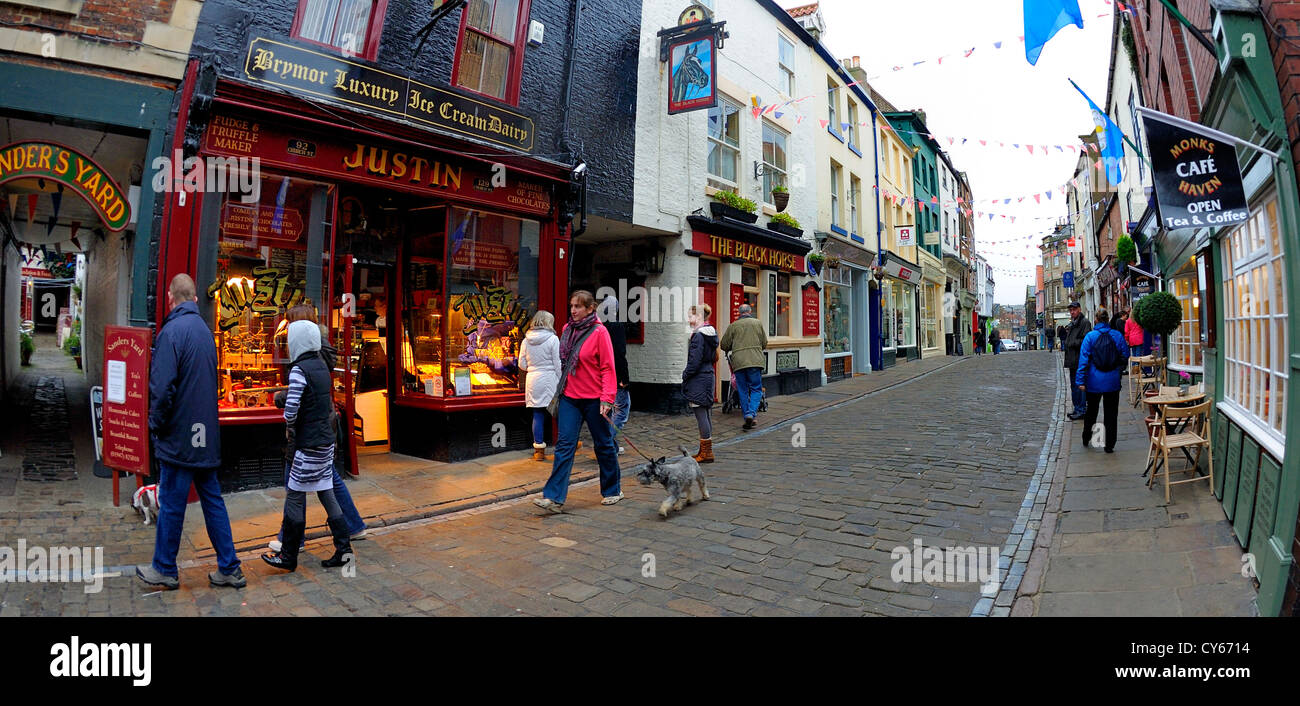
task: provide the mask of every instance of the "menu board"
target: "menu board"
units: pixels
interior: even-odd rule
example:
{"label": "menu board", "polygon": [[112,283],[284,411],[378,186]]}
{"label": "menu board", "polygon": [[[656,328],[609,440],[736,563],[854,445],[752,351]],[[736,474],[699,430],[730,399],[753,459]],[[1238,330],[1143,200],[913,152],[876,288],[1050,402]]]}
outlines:
{"label": "menu board", "polygon": [[148,415],[151,338],[150,330],[146,328],[106,326],[104,336],[104,377],[107,388],[103,406],[103,466],[146,476],[150,473]]}
{"label": "menu board", "polygon": [[803,288],[803,336],[808,337],[815,337],[820,336],[820,313],[821,309],[819,292],[815,286],[810,283]]}
{"label": "menu board", "polygon": [[733,282],[730,286],[731,317],[729,323],[734,322],[740,318],[739,309],[745,302],[745,293],[743,284]]}

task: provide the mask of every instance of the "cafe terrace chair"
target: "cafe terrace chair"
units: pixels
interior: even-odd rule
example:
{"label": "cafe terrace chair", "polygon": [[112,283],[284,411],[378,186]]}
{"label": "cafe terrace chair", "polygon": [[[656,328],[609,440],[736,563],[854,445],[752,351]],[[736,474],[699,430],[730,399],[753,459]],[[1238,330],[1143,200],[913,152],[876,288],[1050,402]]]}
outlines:
{"label": "cafe terrace chair", "polygon": [[[1211,401],[1207,400],[1202,403],[1187,407],[1174,407],[1166,404],[1161,411],[1160,425],[1157,429],[1156,445],[1163,460],[1163,467],[1153,472],[1148,482],[1153,483],[1158,474],[1164,476],[1166,503],[1170,503],[1170,486],[1204,480],[1209,480],[1209,487],[1213,490],[1213,462],[1211,442],[1210,415]],[[1182,450],[1186,455],[1191,448],[1196,448],[1195,458],[1187,469],[1171,470],[1169,455],[1170,450]],[[1197,475],[1203,448],[1207,458],[1208,476]],[[1171,482],[1170,476],[1172,472],[1193,474],[1193,477]]]}

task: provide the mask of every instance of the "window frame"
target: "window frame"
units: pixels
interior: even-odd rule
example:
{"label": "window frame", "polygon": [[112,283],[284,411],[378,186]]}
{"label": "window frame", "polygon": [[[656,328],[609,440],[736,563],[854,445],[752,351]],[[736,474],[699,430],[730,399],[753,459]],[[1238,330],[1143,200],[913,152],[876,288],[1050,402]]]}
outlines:
{"label": "window frame", "polygon": [[[768,333],[769,337],[792,337],[793,299],[792,294],[794,287],[792,274],[784,272],[770,272],[768,281],[772,291],[772,299],[776,304],[776,308],[769,314],[769,319],[772,324]],[[784,276],[786,283],[786,290],[782,292],[780,283]],[[784,300],[785,312],[783,316],[781,310],[783,298]],[[783,323],[786,330],[785,334],[779,332]]]}
{"label": "window frame", "polygon": [[831,228],[842,227],[840,213],[840,187],[839,183],[842,178],[842,167],[832,160],[830,164],[831,173],[830,176],[830,186]]}
{"label": "window frame", "polygon": [[839,84],[832,78],[828,77],[828,86],[827,90],[828,96],[828,130],[837,137],[839,137],[838,112]]}
{"label": "window frame", "polygon": [[785,94],[786,98],[791,98],[795,97],[796,79],[795,67],[784,64],[781,57],[781,52],[784,46],[789,46],[789,52],[792,62],[795,56],[794,47],[794,43],[783,34],[779,33],[777,34],[778,41],[778,71],[786,76],[786,88],[790,92]]}
{"label": "window frame", "polygon": [[[363,51],[355,52],[353,57],[372,62],[376,60],[389,0],[372,0],[371,14],[368,23]],[[297,0],[297,6],[291,27],[290,36],[293,40],[324,48],[337,53],[344,55],[341,47],[304,37],[300,34],[305,13],[309,0]]]}
{"label": "window frame", "polygon": [[[782,153],[785,158],[786,166],[782,167],[767,161],[765,151],[760,154],[760,160],[763,165],[762,188],[764,192],[762,196],[764,203],[771,204],[771,188],[775,183],[772,172],[781,175],[781,185],[788,189],[789,155],[789,140],[792,135],[764,117],[762,124],[762,134],[760,138],[760,144],[764,146],[767,142],[766,138],[769,130],[775,135],[782,139],[783,149]],[[773,154],[775,160],[775,148]]]}
{"label": "window frame", "polygon": [[[464,86],[458,82],[461,61],[467,29],[495,43],[503,43],[499,38],[468,26],[468,11],[473,0],[468,0],[462,9],[449,83],[452,88],[480,97],[515,107],[519,105],[524,54],[527,43],[528,26],[531,15],[531,0],[519,0],[518,14],[516,21],[515,41],[511,44],[512,52],[506,84],[506,95],[501,98]],[[494,3],[497,0],[487,0]]]}
{"label": "window frame", "polygon": [[[1250,218],[1230,231],[1220,241],[1223,264],[1221,276],[1224,290],[1222,309],[1224,322],[1220,350],[1224,362],[1223,406],[1265,434],[1264,441],[1285,446],[1290,363],[1285,261],[1286,254],[1280,220],[1281,207],[1275,187],[1252,204]],[[1245,285],[1247,295],[1266,278],[1268,285],[1261,300],[1267,313],[1244,313],[1238,289]],[[1262,244],[1248,250],[1238,246],[1257,240]],[[1264,226],[1275,226],[1271,231],[1260,233],[1261,218],[1265,219]],[[1266,343],[1269,348],[1261,365],[1260,358]],[[1273,386],[1275,381],[1282,387],[1279,393]],[[1280,289],[1282,297],[1271,296]]]}
{"label": "window frame", "polygon": [[856,102],[850,97],[847,102],[846,115],[849,127],[845,136],[847,145],[855,151],[859,149],[857,139],[858,135],[857,124],[857,109]]}
{"label": "window frame", "polygon": [[[1199,268],[1194,258],[1187,267],[1170,277],[1167,283],[1167,290],[1183,305],[1183,316],[1177,329],[1171,334],[1169,344],[1169,368],[1174,371],[1197,372],[1204,372],[1204,362],[1201,341],[1202,322],[1201,293],[1199,283]],[[1189,319],[1189,313],[1196,315]],[[1182,354],[1186,350],[1186,357]]]}
{"label": "window frame", "polygon": [[[706,140],[710,146],[717,144],[723,150],[733,150],[735,155],[735,169],[736,181],[732,182],[720,175],[715,174],[711,171],[706,153],[706,181],[712,180],[723,186],[738,192],[741,174],[742,136],[743,131],[740,117],[741,107],[740,103],[720,94],[718,104],[707,112],[710,116],[716,110],[721,110],[723,128],[721,141],[708,132],[708,122],[706,118]],[[734,147],[726,143],[725,132],[726,110],[730,107],[734,107],[736,112],[736,143]]]}
{"label": "window frame", "polygon": [[856,235],[862,233],[860,218],[861,220],[861,210],[859,207],[859,200],[861,180],[850,172],[849,177],[849,188],[848,192],[849,202],[849,233]]}

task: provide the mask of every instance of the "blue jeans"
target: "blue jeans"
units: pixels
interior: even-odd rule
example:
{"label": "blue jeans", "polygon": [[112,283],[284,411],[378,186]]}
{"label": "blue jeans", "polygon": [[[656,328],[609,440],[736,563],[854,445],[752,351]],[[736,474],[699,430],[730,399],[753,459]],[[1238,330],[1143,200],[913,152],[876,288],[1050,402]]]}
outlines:
{"label": "blue jeans", "polygon": [[999,353],[1000,345],[1000,340],[998,341],[994,341],[991,345],[993,354],[996,355]]}
{"label": "blue jeans", "polygon": [[1079,388],[1075,381],[1076,380],[1077,368],[1067,368],[1069,375],[1069,382],[1073,407],[1073,413],[1077,416],[1082,416],[1086,414],[1087,410],[1087,397],[1085,392]]}
{"label": "blue jeans", "polygon": [[[366,525],[361,517],[339,472],[335,469],[333,473],[333,489],[334,497],[343,513],[344,518],[347,522],[349,534],[356,534],[366,529]],[[283,541],[283,527],[277,536],[277,540]]]}
{"label": "blue jeans", "polygon": [[745,418],[752,419],[756,417],[762,397],[762,368],[752,367],[734,371],[739,401]]}
{"label": "blue jeans", "polygon": [[154,553],[152,563],[153,569],[166,576],[178,577],[177,559],[190,487],[193,483],[199,497],[209,539],[217,553],[219,571],[228,575],[239,569],[240,563],[236,555],[228,514],[222,497],[216,469],[197,469],[178,466],[159,460],[158,496],[161,510],[158,518]]}
{"label": "blue jeans", "polygon": [[610,423],[600,412],[600,399],[574,399],[562,395],[557,411],[558,439],[555,450],[553,470],[543,490],[543,497],[562,505],[566,499],[579,432],[584,420],[592,435],[599,464],[600,489],[602,497],[612,497],[620,495],[620,470],[617,457],[617,449],[614,443]]}
{"label": "blue jeans", "polygon": [[545,425],[546,419],[549,414],[547,410],[542,408],[533,408],[533,418],[532,423],[533,443],[536,444],[546,445],[545,430]]}
{"label": "blue jeans", "polygon": [[615,402],[616,410],[612,417],[613,424],[621,431],[626,423],[630,415],[630,390],[627,388],[618,388]]}

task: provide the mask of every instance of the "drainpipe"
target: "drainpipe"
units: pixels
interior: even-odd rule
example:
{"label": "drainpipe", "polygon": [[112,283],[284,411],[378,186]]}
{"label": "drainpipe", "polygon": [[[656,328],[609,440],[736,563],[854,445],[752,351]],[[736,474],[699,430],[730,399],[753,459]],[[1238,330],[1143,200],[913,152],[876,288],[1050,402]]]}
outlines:
{"label": "drainpipe", "polygon": [[[870,335],[870,364],[872,369],[878,371],[883,369],[882,326],[881,286],[871,288],[869,283],[870,300],[869,309],[871,325],[870,330],[875,335]],[[877,111],[872,109],[874,167],[875,191],[877,203],[877,249],[878,265],[883,266],[885,261],[882,242],[883,222],[881,218],[879,166],[879,151],[877,123]]]}

